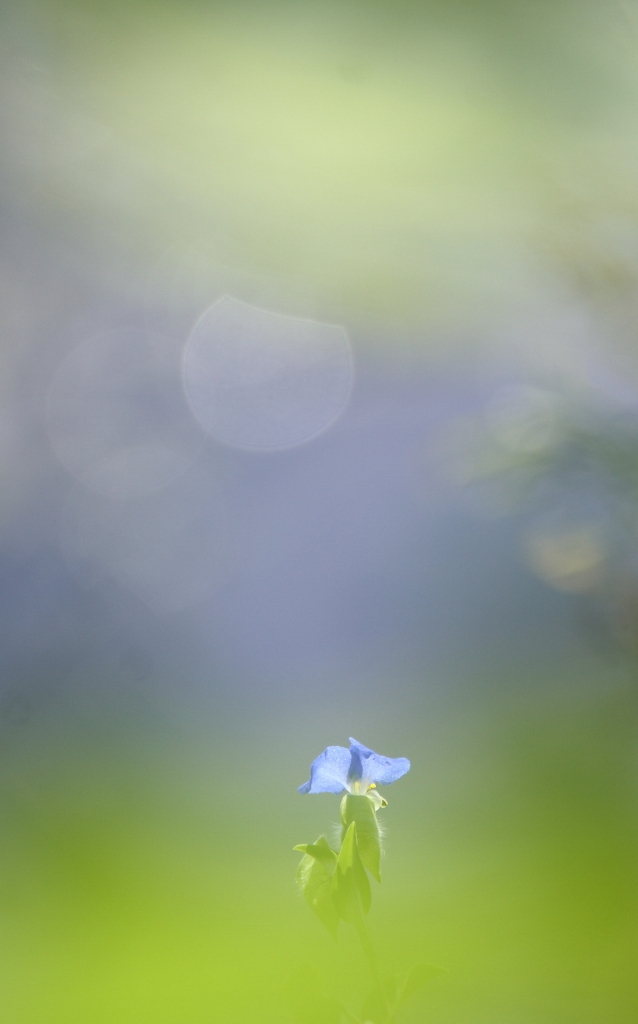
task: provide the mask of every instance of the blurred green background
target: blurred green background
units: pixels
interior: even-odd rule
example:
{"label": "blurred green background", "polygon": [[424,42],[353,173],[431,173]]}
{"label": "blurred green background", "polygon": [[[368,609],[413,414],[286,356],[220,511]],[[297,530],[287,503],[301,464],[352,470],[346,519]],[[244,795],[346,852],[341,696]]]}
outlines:
{"label": "blurred green background", "polygon": [[[296,892],[294,844],[333,834],[339,798],[298,796],[310,763],[325,746],[355,737],[386,755],[410,757],[412,772],[386,793],[384,883],[374,888],[370,925],[385,972],[426,960],[444,971],[399,1019],[459,1024],[634,1023],[638,1009],[638,598],[638,500],[632,486],[638,459],[638,6],[632,2],[326,0],[322,2],[31,2],[2,4],[1,190],[0,652],[0,1016],[10,1024],[179,1024],[316,1021],[295,1016],[294,978],[309,967],[356,1014],[369,984],[357,943],[344,925],[335,945]],[[138,494],[94,493],[60,452],[50,389],[70,351],[105,332],[152,333],[170,400],[182,405],[179,360],[196,319],[224,293],[271,311],[345,326],[355,355],[351,404],[330,429],[293,450],[253,453],[184,432],[192,473]],[[151,436],[165,409],[131,380],[99,384],[96,391],[136,441]],[[484,439],[500,447],[505,488],[488,499],[465,487]],[[544,395],[566,395],[583,445],[564,449]],[[602,447],[620,420],[625,454],[611,484]],[[535,472],[521,505],[506,481],[532,460]],[[541,393],[542,426],[522,390]],[[74,422],[76,453],[82,451],[82,418]],[[494,397],[509,394],[506,419]]]}

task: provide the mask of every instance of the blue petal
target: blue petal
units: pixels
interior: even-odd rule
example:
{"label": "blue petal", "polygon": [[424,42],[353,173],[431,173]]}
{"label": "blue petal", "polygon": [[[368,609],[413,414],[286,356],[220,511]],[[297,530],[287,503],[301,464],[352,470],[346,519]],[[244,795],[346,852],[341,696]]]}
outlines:
{"label": "blue petal", "polygon": [[323,792],[336,793],[341,793],[346,787],[347,778],[351,760],[350,749],[338,746],[330,746],[312,762],[310,773],[310,778],[308,782],[299,787],[299,792],[315,794]]}
{"label": "blue petal", "polygon": [[407,773],[410,768],[410,761],[405,758],[389,758],[378,754],[361,744],[356,740],[350,737],[351,765],[349,775],[350,779],[362,778],[368,782],[383,785],[391,784]]}

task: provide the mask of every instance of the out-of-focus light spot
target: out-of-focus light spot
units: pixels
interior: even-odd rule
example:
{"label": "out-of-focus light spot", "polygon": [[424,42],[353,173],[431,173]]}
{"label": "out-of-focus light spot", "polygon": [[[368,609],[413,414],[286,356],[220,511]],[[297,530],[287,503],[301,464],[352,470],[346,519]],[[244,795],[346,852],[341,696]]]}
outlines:
{"label": "out-of-focus light spot", "polygon": [[195,467],[178,480],[160,492],[129,501],[114,500],[88,491],[78,485],[72,490],[64,512],[61,534],[61,546],[71,570],[83,585],[89,588],[112,578],[161,615],[194,605],[205,596],[224,571],[228,534],[218,487],[209,475]]}
{"label": "out-of-focus light spot", "polygon": [[564,402],[560,395],[540,388],[528,386],[504,389],[494,402],[488,414],[488,428],[493,438],[499,446],[509,452],[527,455],[542,453],[552,445],[559,437]]}
{"label": "out-of-focus light spot", "polygon": [[234,266],[228,259],[224,259],[219,247],[209,241],[207,245],[193,246],[174,244],[151,267],[145,289],[145,321],[149,330],[173,337],[183,344],[204,310],[226,295],[232,295],[240,300],[255,306],[278,310],[282,313],[310,318],[321,318],[313,290],[307,283],[291,274],[278,274],[261,270]]}
{"label": "out-of-focus light spot", "polygon": [[181,392],[178,371],[163,339],[135,330],[123,330],[104,334],[85,342],[71,352],[58,369],[50,389],[48,403],[48,428],[53,450],[64,467],[90,489],[113,499],[137,498],[161,489],[181,475],[191,462],[198,445],[198,439]]}
{"label": "out-of-focus light spot", "polygon": [[288,448],[307,442],[330,426],[345,409],[352,387],[353,365],[349,340],[344,327],[279,314],[224,296],[204,313],[191,334],[184,353],[183,370],[185,390],[194,415],[204,430],[220,441],[239,448],[264,451]]}
{"label": "out-of-focus light spot", "polygon": [[525,540],[525,550],[528,563],[537,576],[555,588],[569,592],[586,592],[596,588],[604,577],[606,556],[605,548],[596,530],[588,526],[574,526],[551,533],[531,531]]}
{"label": "out-of-focus light spot", "polygon": [[534,386],[509,386],[500,390],[484,414],[464,416],[452,421],[441,434],[439,453],[445,464],[447,473],[458,485],[472,487],[476,510],[489,518],[510,514],[522,504],[549,459],[553,457],[564,440],[568,410],[564,395]]}

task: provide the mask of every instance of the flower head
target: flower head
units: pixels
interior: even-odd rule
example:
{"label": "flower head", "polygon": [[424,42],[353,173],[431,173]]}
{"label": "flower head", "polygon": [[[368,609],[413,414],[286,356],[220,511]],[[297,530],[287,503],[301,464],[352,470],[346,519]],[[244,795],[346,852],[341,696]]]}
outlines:
{"label": "flower head", "polygon": [[393,783],[410,770],[410,761],[405,758],[390,758],[377,754],[354,739],[350,737],[350,749],[338,746],[330,746],[314,760],[311,766],[309,781],[299,787],[299,792],[315,794],[323,792],[340,793],[345,790],[352,795],[365,795],[379,784],[386,785]]}

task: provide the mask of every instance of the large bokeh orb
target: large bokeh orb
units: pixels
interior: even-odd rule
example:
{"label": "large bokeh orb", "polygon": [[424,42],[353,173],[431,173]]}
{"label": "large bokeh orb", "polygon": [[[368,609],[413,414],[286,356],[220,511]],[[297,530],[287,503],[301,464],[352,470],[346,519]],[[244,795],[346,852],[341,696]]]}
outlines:
{"label": "large bokeh orb", "polygon": [[290,448],[307,442],[333,424],[346,407],[352,386],[353,366],[351,349],[347,333],[343,327],[275,313],[224,295],[201,316],[193,330],[184,351],[183,374],[186,395],[194,416],[205,431],[219,441],[243,449],[266,451]]}

